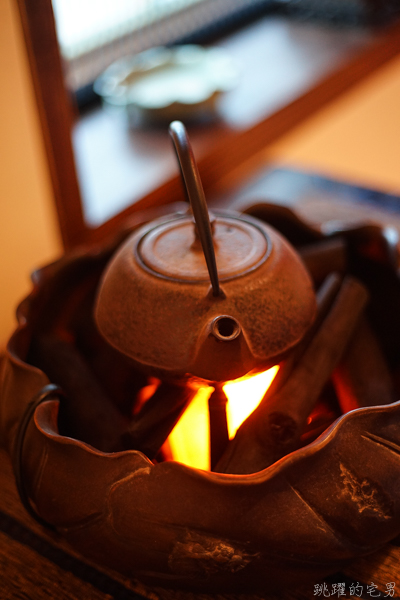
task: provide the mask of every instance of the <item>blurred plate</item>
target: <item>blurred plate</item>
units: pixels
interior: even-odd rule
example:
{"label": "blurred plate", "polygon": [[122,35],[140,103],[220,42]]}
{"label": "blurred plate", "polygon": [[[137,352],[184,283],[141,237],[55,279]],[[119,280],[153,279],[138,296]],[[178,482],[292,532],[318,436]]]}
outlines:
{"label": "blurred plate", "polygon": [[116,106],[122,106],[137,113],[141,118],[151,121],[166,121],[177,118],[187,118],[192,119],[216,112],[216,102],[220,94],[231,89],[237,83],[237,71],[227,53],[219,48],[206,49],[196,45],[185,45],[171,48],[159,47],[150,49],[135,56],[122,59],[113,64],[95,81],[94,88],[96,93],[101,96],[106,103]]}

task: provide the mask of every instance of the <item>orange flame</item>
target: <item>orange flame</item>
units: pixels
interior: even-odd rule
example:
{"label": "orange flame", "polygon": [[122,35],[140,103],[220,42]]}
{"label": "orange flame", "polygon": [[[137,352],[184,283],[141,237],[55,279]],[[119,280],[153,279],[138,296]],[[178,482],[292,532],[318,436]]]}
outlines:
{"label": "orange flame", "polygon": [[245,419],[255,410],[261,401],[276,375],[280,366],[275,366],[265,371],[252,376],[245,376],[236,380],[228,382],[222,387],[228,399],[227,408],[227,416],[229,436],[231,440],[235,435],[237,430]]}
{"label": "orange flame", "polygon": [[[168,439],[173,459],[193,467],[205,470],[210,470],[208,400],[214,388],[210,386],[202,386],[171,433]],[[277,373],[279,366],[274,366],[266,371],[250,376],[245,376],[239,379],[225,383],[223,389],[228,399],[227,408],[227,420],[230,440],[234,437],[241,424],[258,406]]]}

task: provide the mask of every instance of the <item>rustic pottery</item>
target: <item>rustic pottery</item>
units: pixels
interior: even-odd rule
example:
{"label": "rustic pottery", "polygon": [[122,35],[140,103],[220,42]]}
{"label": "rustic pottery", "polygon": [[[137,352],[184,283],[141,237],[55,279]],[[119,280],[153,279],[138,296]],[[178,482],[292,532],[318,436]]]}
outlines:
{"label": "rustic pottery", "polygon": [[[383,229],[373,225],[332,230],[327,234],[300,221],[290,210],[263,203],[248,208],[245,215],[215,215],[216,238],[231,228],[256,239],[254,256],[240,273],[228,270],[220,279],[218,295],[203,265],[195,275],[181,263],[173,267],[178,275],[163,274],[163,254],[156,249],[159,239],[182,227],[184,243],[197,244],[188,233],[191,218],[182,212],[141,225],[139,215],[133,226],[108,245],[77,251],[34,273],[34,290],[18,307],[18,328],[10,340],[2,368],[0,395],[0,440],[11,456],[21,498],[29,512],[45,526],[53,528],[84,555],[108,567],[156,585],[208,591],[260,589],[318,579],[336,571],[353,558],[375,551],[400,533],[400,403],[389,404],[396,398],[400,349],[400,284],[397,272],[397,247]],[[191,383],[201,377],[218,382],[231,375],[265,367],[281,360],[281,377],[271,394],[272,411],[263,405],[244,424],[220,456],[214,472],[200,471],[163,458],[160,448],[192,396]],[[322,338],[335,338],[333,367],[335,375],[360,353],[353,343],[350,357],[336,351],[352,312],[352,331],[358,326],[378,343],[373,346],[385,383],[370,399],[363,393],[341,394],[342,374],[330,411],[312,412],[321,399],[320,383],[307,383],[301,410],[281,392],[302,376]],[[283,292],[273,310],[250,304],[249,288],[258,290],[257,273]],[[132,282],[112,296],[115,268],[117,285],[121,269],[148,291],[144,304],[139,293],[131,297]],[[294,319],[275,344],[267,332],[274,327],[281,309],[287,321]],[[181,319],[190,321],[178,334],[183,351],[179,360],[171,341],[181,321],[170,316],[178,305]],[[152,398],[143,404],[142,390],[149,386],[148,371],[163,378]],[[255,350],[250,317],[268,342],[261,350]],[[303,301],[299,304],[290,285],[301,278]],[[276,230],[280,230],[304,257],[305,269],[294,251]],[[117,319],[117,328],[107,329],[106,312]],[[319,431],[315,425],[322,414],[322,436],[305,446]],[[139,347],[150,348],[144,359],[133,342],[141,335]],[[323,285],[319,283],[333,270],[343,272]],[[334,323],[330,316],[341,301],[343,306]],[[310,279],[317,289],[317,317]],[[153,335],[165,350],[156,355]],[[153,305],[159,332],[152,332]],[[123,335],[120,323],[132,324]],[[101,336],[93,317],[95,305]],[[237,356],[246,356],[243,368]]]}

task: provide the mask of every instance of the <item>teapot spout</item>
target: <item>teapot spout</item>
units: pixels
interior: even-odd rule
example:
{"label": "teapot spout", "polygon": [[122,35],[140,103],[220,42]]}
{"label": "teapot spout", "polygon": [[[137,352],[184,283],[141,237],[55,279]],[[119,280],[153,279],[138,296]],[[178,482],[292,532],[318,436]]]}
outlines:
{"label": "teapot spout", "polygon": [[219,315],[207,323],[199,340],[194,360],[189,371],[199,377],[212,381],[218,382],[236,379],[254,369],[255,365],[254,357],[247,342],[246,337],[238,320],[228,315]]}

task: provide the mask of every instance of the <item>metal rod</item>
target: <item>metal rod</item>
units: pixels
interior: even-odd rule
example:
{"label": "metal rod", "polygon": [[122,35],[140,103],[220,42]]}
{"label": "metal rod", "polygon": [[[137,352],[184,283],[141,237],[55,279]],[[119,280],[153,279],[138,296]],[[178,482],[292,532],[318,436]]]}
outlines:
{"label": "metal rod", "polygon": [[214,296],[220,296],[220,289],[210,221],[203,188],[195,159],[186,129],[182,122],[178,121],[173,121],[169,127],[169,133],[173,141],[180,168],[183,184],[191,205],[207,266],[213,291]]}

